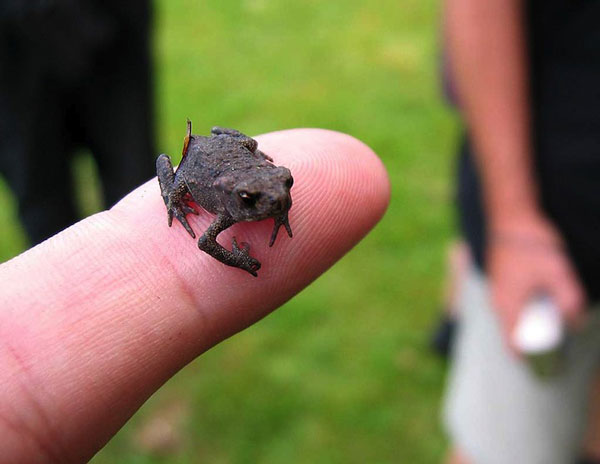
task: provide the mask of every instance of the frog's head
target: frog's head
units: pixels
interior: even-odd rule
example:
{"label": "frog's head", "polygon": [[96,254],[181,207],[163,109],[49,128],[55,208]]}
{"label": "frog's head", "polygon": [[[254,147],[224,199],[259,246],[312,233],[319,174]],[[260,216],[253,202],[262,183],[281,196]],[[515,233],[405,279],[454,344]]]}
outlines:
{"label": "frog's head", "polygon": [[223,203],[228,213],[236,222],[243,221],[257,221],[273,217],[275,221],[275,227],[271,239],[270,246],[274,243],[279,227],[283,224],[291,238],[292,234],[287,218],[289,210],[292,204],[290,190],[293,184],[293,180],[290,170],[284,167],[268,168],[253,170],[246,175],[223,176],[215,181],[215,187],[222,193]]}

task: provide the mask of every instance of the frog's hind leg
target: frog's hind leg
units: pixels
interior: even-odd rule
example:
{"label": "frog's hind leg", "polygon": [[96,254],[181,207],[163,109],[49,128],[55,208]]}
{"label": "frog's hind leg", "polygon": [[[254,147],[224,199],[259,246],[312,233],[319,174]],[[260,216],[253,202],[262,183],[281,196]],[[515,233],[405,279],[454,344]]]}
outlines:
{"label": "frog's hind leg", "polygon": [[227,250],[216,241],[217,236],[223,231],[233,225],[235,222],[231,217],[220,214],[200,238],[198,242],[199,248],[224,264],[242,269],[256,277],[261,265],[259,261],[249,255],[249,244],[242,242],[239,246],[234,236],[232,243],[232,251]]}
{"label": "frog's hind leg", "polygon": [[169,228],[172,224],[173,216],[180,222],[193,239],[196,237],[186,218],[186,214],[199,214],[196,210],[187,204],[185,200],[186,195],[189,191],[184,181],[176,176],[170,158],[166,155],[161,153],[156,162],[157,174],[162,196],[167,208]]}

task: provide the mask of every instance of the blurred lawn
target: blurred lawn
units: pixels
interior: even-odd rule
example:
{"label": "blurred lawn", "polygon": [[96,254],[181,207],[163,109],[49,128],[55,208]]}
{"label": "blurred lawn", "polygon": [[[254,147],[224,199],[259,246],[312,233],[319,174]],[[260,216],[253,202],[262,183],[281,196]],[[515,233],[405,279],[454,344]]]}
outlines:
{"label": "blurred lawn", "polygon": [[[428,351],[427,337],[439,303],[445,249],[453,233],[452,204],[452,167],[456,122],[440,101],[437,77],[439,3],[433,0],[331,0],[327,2],[315,0],[160,0],[156,2],[156,38],[159,150],[176,156],[180,151],[186,116],[193,120],[196,133],[206,133],[212,125],[231,126],[252,134],[300,126],[323,127],[347,132],[365,141],[381,156],[389,171],[393,187],[391,207],[381,224],[354,250],[312,286],[274,314],[193,362],[157,393],[92,462],[96,463],[432,463],[440,461],[446,443],[439,424],[439,407],[444,375],[443,365]],[[12,198],[0,182],[0,259],[9,259],[25,246]],[[97,208],[97,192],[82,186],[83,209],[89,212]],[[84,157],[77,165],[81,185],[86,186],[94,167]]]}

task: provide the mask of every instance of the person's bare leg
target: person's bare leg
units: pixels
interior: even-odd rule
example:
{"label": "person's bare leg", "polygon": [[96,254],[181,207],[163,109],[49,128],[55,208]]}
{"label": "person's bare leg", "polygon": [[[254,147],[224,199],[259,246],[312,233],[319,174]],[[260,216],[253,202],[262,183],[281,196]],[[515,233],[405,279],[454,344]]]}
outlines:
{"label": "person's bare leg", "polygon": [[471,262],[471,258],[469,248],[464,240],[458,240],[451,245],[448,254],[448,281],[446,289],[446,310],[449,317],[458,317],[457,309],[461,284],[464,280],[469,268]]}
{"label": "person's bare leg", "polygon": [[442,314],[433,331],[430,343],[433,350],[445,360],[449,357],[454,338],[459,317],[458,311],[459,297],[459,293],[461,286],[469,269],[470,263],[470,254],[468,246],[463,239],[454,242],[450,245],[447,254],[447,265],[443,296],[442,309]]}

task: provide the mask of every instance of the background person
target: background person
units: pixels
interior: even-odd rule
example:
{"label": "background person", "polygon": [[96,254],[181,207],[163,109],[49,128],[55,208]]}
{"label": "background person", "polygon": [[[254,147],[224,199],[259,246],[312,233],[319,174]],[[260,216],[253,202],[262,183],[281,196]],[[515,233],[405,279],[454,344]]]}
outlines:
{"label": "background person", "polygon": [[600,330],[596,317],[590,316],[567,353],[568,366],[562,378],[548,384],[537,383],[527,369],[510,351],[510,337],[522,308],[538,291],[548,292],[571,325],[581,319],[583,307],[593,305],[600,295],[600,246],[597,232],[600,228],[600,197],[598,193],[600,166],[600,37],[597,28],[600,6],[597,2],[495,0],[480,2],[473,0],[447,0],[446,5],[446,31],[451,67],[468,132],[462,151],[461,190],[471,194],[460,196],[461,224],[477,267],[464,284],[460,310],[461,320],[447,400],[447,423],[455,448],[450,462],[501,463],[573,463],[580,450],[586,419],[588,391],[600,358]]}
{"label": "background person", "polygon": [[59,0],[39,1],[18,0],[0,3],[0,170],[16,196],[19,216],[32,244],[36,244],[77,221],[79,217],[74,196],[71,163],[74,151],[88,147],[97,163],[105,205],[112,205],[132,189],[154,175],[153,96],[151,73],[152,63],[150,45],[151,7],[149,0]]}

